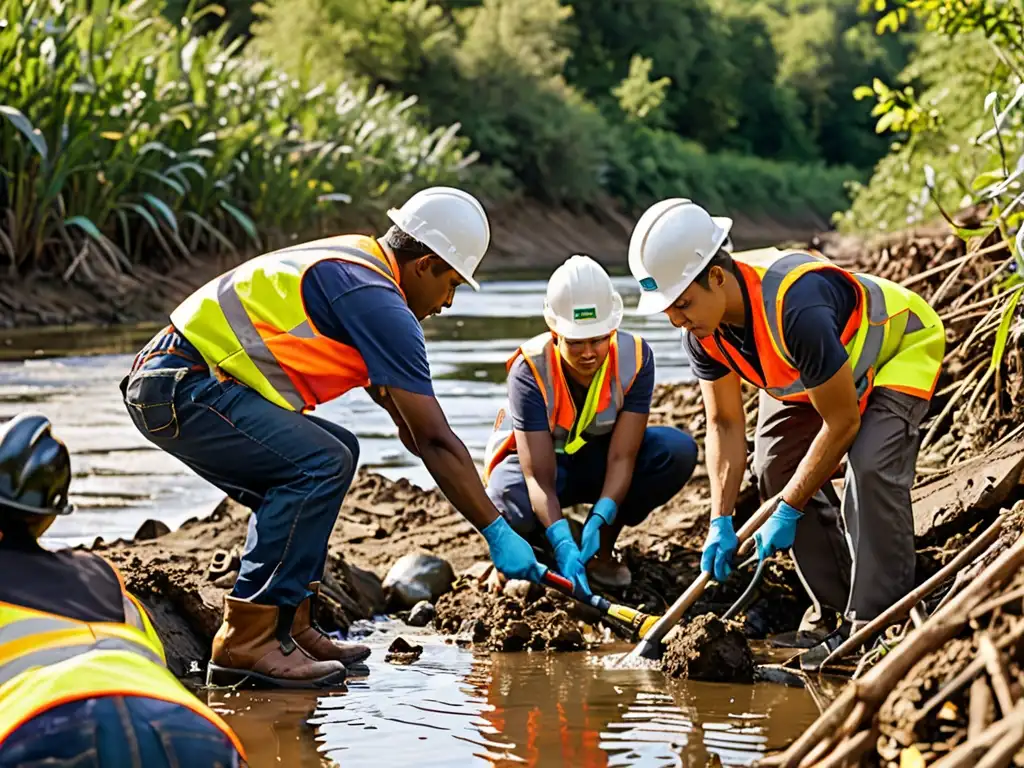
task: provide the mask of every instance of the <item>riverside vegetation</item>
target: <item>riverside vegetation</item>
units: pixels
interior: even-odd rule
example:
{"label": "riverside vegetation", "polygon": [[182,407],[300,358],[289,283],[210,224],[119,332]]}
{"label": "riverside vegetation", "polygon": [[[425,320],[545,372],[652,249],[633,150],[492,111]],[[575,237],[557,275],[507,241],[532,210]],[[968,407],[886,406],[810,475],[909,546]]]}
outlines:
{"label": "riverside vegetation", "polygon": [[379,217],[384,208],[426,184],[458,183],[493,202],[526,196],[578,210],[608,202],[629,214],[663,195],[686,194],[717,210],[819,220],[847,207],[846,181],[867,179],[870,166],[886,152],[887,140],[871,131],[868,109],[851,94],[859,83],[897,75],[913,46],[909,38],[880,39],[870,32],[875,13],[859,14],[855,0],[774,1],[760,4],[652,0],[642,3],[472,0],[277,0],[268,6],[163,3],[158,0],[0,0],[0,266],[11,280],[42,273],[67,282],[103,284],[143,266],[157,270],[211,255],[247,253]]}

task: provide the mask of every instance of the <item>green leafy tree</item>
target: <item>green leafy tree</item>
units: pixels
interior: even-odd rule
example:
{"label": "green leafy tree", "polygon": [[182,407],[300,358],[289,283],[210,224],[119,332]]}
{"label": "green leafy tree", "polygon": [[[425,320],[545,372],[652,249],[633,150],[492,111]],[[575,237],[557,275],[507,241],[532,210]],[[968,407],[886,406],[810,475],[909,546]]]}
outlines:
{"label": "green leafy tree", "polygon": [[613,95],[617,98],[621,109],[631,120],[643,121],[653,117],[665,99],[666,91],[672,80],[666,76],[653,80],[649,79],[653,60],[635,54],[631,60],[629,73],[618,86],[612,90]]}

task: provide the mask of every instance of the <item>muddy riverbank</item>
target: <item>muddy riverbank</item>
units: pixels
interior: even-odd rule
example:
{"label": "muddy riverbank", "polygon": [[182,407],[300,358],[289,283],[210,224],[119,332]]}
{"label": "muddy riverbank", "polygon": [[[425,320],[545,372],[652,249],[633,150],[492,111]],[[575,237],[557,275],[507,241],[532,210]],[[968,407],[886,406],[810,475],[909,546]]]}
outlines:
{"label": "muddy riverbank", "polygon": [[[131,273],[107,274],[91,279],[80,269],[69,284],[56,276],[32,275],[6,280],[0,287],[0,329],[81,324],[106,325],[145,322],[165,323],[167,315],[186,295],[237,262],[242,257],[197,255],[189,261],[155,266],[135,266]],[[481,272],[483,279],[513,275],[545,277],[571,253],[588,253],[613,272],[625,273],[628,238],[635,221],[606,203],[582,212],[554,209],[530,199],[502,205],[491,212],[492,245]],[[732,236],[738,247],[755,247],[784,242],[805,242],[828,227],[827,223],[812,215],[787,221],[737,214]],[[348,232],[382,233],[386,220],[382,215],[378,221],[351,221]],[[312,233],[306,240],[332,233]]]}

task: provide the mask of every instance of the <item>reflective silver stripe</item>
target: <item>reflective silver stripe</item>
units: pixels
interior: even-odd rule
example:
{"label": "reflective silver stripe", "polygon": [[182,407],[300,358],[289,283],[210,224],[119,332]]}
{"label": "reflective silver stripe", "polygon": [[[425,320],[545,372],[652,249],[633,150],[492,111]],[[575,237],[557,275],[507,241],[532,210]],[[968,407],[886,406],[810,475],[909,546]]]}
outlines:
{"label": "reflective silver stripe", "polygon": [[145,633],[146,627],[139,610],[133,601],[124,594],[122,598],[124,614],[125,614],[125,623],[130,625]]}
{"label": "reflective silver stripe", "polygon": [[269,349],[256,329],[235,288],[236,269],[223,276],[217,285],[217,294],[220,307],[232,331],[238,339],[247,355],[270,384],[294,410],[302,411],[306,403],[293,383]]}
{"label": "reflective silver stripe", "polygon": [[[867,390],[871,380],[870,374],[881,352],[885,337],[885,324],[888,319],[884,293],[879,285],[866,276],[854,275],[865,291],[866,309],[865,314],[869,320],[861,350],[853,370],[853,375],[858,395],[863,395]],[[778,349],[784,359],[791,367],[795,367],[785,350],[781,326],[776,310],[778,293],[785,277],[792,270],[806,263],[821,261],[809,254],[801,252],[793,252],[781,258],[770,266],[761,280],[762,298],[765,309],[768,327]],[[787,387],[767,387],[768,394],[780,399],[801,394],[807,390],[799,377]]]}
{"label": "reflective silver stripe", "polygon": [[535,337],[522,346],[522,351],[536,370],[536,374],[540,378],[539,385],[543,387],[543,393],[546,406],[549,426],[554,432],[556,428],[554,424],[555,412],[553,373],[550,364],[550,347],[553,343],[549,334],[543,334]]}
{"label": "reflective silver stripe", "polygon": [[42,617],[36,618],[20,619],[0,627],[0,645],[34,635],[49,632],[80,628],[83,624],[59,618]]}
{"label": "reflective silver stripe", "polygon": [[158,665],[163,666],[163,660],[150,650],[136,643],[119,638],[102,638],[93,643],[85,644],[68,645],[27,652],[0,666],[0,685],[4,684],[20,674],[32,668],[46,666],[65,661],[79,655],[93,651],[105,650],[124,651],[138,654]]}

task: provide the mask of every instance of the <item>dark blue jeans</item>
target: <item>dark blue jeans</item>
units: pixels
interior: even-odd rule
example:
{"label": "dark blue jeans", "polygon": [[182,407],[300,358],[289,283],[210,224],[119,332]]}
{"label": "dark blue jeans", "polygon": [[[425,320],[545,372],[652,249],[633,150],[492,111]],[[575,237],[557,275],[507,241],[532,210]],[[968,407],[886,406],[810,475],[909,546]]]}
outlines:
{"label": "dark blue jeans", "polygon": [[65,766],[69,768],[226,768],[239,765],[240,758],[230,740],[217,728],[203,717],[180,705],[141,697],[106,696],[75,701],[45,711],[17,729],[0,744],[0,768],[25,768],[29,766]]}
{"label": "dark blue jeans", "polygon": [[278,407],[248,387],[233,381],[222,382],[178,355],[161,355],[152,357],[127,379],[123,401],[136,427],[153,444],[172,455],[252,511],[239,575],[231,595],[263,604],[295,606],[311,594],[307,584],[321,579],[326,561],[329,536],[355,472],[359,453],[358,441],[351,432],[331,422]]}
{"label": "dark blue jeans", "polygon": [[[648,427],[637,455],[631,484],[628,493],[620,505],[616,520],[627,526],[635,526],[642,522],[653,509],[667,502],[682,488],[691,476],[697,461],[697,445],[690,435],[674,427]],[[609,439],[589,443],[573,455],[557,454],[556,490],[562,507],[596,502],[600,496],[605,479]],[[531,505],[522,468],[517,454],[511,454],[491,472],[487,489],[488,496],[513,528],[523,536],[535,539],[540,527]]]}

